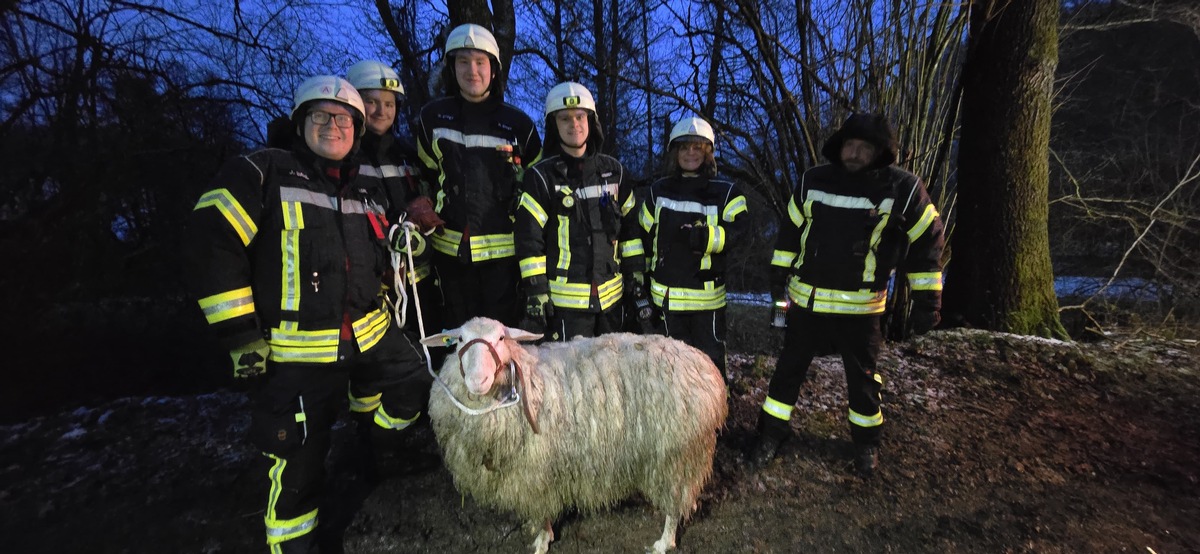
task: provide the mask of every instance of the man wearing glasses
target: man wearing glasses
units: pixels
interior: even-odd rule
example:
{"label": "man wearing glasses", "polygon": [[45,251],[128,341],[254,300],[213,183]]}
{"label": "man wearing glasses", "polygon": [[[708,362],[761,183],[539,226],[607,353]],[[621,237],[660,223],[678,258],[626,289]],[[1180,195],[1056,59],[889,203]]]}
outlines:
{"label": "man wearing glasses", "polygon": [[371,403],[374,423],[382,429],[401,430],[417,419],[426,382],[418,353],[391,321],[383,300],[382,280],[389,268],[386,219],[389,199],[379,182],[360,178],[354,154],[365,128],[363,100],[348,82],[332,75],[308,78],[295,92],[291,121],[296,137],[289,149],[264,149],[226,162],[191,214],[187,241],[192,263],[187,273],[203,313],[222,346],[231,352],[234,378],[249,384],[252,415],[249,438],[264,454],[267,500],[264,522],[270,552],[309,552],[313,545],[331,429],[351,379],[381,383],[378,393],[362,400]]}

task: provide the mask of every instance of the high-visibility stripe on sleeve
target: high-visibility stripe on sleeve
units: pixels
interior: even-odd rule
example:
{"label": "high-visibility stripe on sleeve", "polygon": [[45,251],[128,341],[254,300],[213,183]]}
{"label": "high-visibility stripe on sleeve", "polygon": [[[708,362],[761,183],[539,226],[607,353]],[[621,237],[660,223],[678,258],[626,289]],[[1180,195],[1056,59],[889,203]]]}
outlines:
{"label": "high-visibility stripe on sleeve", "polygon": [[943,287],[942,272],[937,272],[910,273],[907,277],[912,290],[933,291],[941,291]]}
{"label": "high-visibility stripe on sleeve", "polygon": [[644,245],[640,238],[621,242],[620,245],[620,256],[626,259],[644,255],[645,254]]}
{"label": "high-visibility stripe on sleeve", "polygon": [[631,210],[636,209],[637,201],[634,195],[630,194],[622,205],[620,209],[622,216],[627,215]]}
{"label": "high-visibility stripe on sleeve", "polygon": [[725,246],[726,234],[724,228],[717,226],[709,226],[709,252],[716,253],[723,252]]}
{"label": "high-visibility stripe on sleeve", "polygon": [[727,205],[726,206],[722,213],[722,219],[727,222],[732,222],[735,220],[736,216],[747,211],[747,201],[745,197],[740,195]]}
{"label": "high-visibility stripe on sleeve", "polygon": [[649,203],[643,203],[642,209],[639,215],[639,223],[644,231],[648,232],[654,223],[654,216],[651,211]]}
{"label": "high-visibility stripe on sleeve", "polygon": [[198,303],[204,314],[209,324],[213,324],[255,312],[253,296],[251,286],[238,289],[225,292],[199,299]]}
{"label": "high-visibility stripe on sleeve", "polygon": [[803,226],[804,222],[804,216],[801,212],[799,207],[796,203],[794,196],[788,204],[788,213],[790,221],[798,228]]}
{"label": "high-visibility stripe on sleeve", "polygon": [[939,214],[933,204],[928,204],[918,220],[907,232],[908,238],[910,242],[916,241],[928,228]]}
{"label": "high-visibility stripe on sleeve", "polygon": [[193,210],[209,207],[216,207],[240,238],[244,246],[248,246],[258,231],[256,225],[249,215],[228,189],[221,188],[206,192],[198,201]]}
{"label": "high-visibility stripe on sleeve", "polygon": [[536,256],[522,259],[519,264],[522,279],[546,274],[546,256]]}
{"label": "high-visibility stripe on sleeve", "polygon": [[406,428],[414,422],[420,416],[419,412],[410,419],[406,419],[390,416],[381,405],[375,412],[374,419],[374,423],[380,427],[391,430],[401,430]]}
{"label": "high-visibility stripe on sleeve", "polygon": [[538,223],[540,227],[544,227],[548,220],[548,215],[536,200],[532,196],[527,193],[522,193],[520,200],[519,207],[523,208],[529,212],[535,219]]}
{"label": "high-visibility stripe on sleeve", "polygon": [[798,255],[796,252],[781,250],[776,249],[774,252],[771,262],[771,266],[786,267],[791,267]]}

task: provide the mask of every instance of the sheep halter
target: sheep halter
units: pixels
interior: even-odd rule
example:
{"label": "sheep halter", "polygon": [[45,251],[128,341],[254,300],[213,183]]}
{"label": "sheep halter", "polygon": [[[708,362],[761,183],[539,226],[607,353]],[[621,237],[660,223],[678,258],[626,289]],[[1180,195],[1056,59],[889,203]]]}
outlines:
{"label": "sheep halter", "polygon": [[[442,385],[446,393],[456,406],[465,413],[473,415],[480,415],[501,408],[512,406],[519,402],[522,406],[522,410],[534,433],[539,434],[539,428],[530,411],[527,397],[523,397],[518,389],[520,381],[519,376],[523,370],[514,361],[510,361],[509,365],[511,388],[509,395],[510,400],[505,400],[484,410],[476,410],[468,408],[462,404],[450,393],[449,388]],[[492,344],[483,338],[477,337],[463,344],[457,351],[460,373],[465,378],[463,356],[467,349],[477,343],[486,346],[496,365],[496,372],[500,371],[503,365],[499,355]]]}

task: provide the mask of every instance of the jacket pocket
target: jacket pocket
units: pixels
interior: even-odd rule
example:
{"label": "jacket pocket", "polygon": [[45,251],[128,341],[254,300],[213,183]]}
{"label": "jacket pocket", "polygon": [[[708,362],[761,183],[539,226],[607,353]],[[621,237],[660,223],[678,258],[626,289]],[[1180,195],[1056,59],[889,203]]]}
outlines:
{"label": "jacket pocket", "polygon": [[249,438],[254,445],[265,453],[285,458],[304,444],[308,436],[308,415],[305,409],[303,395],[297,395],[280,402],[274,401],[270,397],[259,399],[252,411]]}

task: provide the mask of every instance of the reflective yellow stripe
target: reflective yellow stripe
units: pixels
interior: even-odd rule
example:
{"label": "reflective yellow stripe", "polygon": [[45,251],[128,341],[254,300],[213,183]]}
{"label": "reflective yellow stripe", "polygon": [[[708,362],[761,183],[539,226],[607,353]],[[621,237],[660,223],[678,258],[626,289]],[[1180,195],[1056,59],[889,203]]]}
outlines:
{"label": "reflective yellow stripe", "polygon": [[254,222],[228,189],[222,188],[207,192],[197,202],[194,211],[207,207],[216,207],[240,238],[244,246],[248,246],[257,233],[257,228]]}
{"label": "reflective yellow stripe", "polygon": [[[557,307],[582,310],[589,309],[592,296],[592,285],[588,283],[571,283],[560,278],[549,282],[550,294],[553,304]],[[620,300],[623,290],[622,278],[618,275],[595,287],[601,310],[606,310]]]}
{"label": "reflective yellow stripe", "polygon": [[887,290],[877,291],[847,291],[814,287],[793,277],[788,282],[788,291],[790,299],[795,303],[803,307],[811,307],[812,312],[857,315],[865,315],[881,313],[886,309]]}
{"label": "reflective yellow stripe", "polygon": [[525,258],[520,261],[519,265],[522,278],[529,278],[534,276],[546,274],[546,263],[547,257],[543,255]]}
{"label": "reflective yellow stripe", "polygon": [[630,194],[620,208],[620,212],[622,216],[627,215],[630,211],[636,207],[637,203],[635,196],[632,194]]}
{"label": "reflective yellow stripe", "polygon": [[559,214],[557,217],[557,242],[559,249],[559,254],[556,268],[561,271],[565,271],[570,268],[571,258],[570,243],[569,238],[570,218]]}
{"label": "reflective yellow stripe", "polygon": [[267,504],[264,520],[268,545],[277,545],[281,543],[304,535],[315,529],[318,523],[317,516],[318,511],[314,510],[299,517],[287,520],[278,519],[276,508],[282,489],[282,477],[287,465],[287,461],[274,455],[264,454],[274,462],[268,472],[270,484]]}
{"label": "reflective yellow stripe", "polygon": [[790,221],[798,228],[803,226],[805,219],[804,215],[801,212],[799,207],[796,203],[794,196],[788,205],[788,213]]}
{"label": "reflective yellow stripe", "polygon": [[378,343],[384,335],[389,326],[390,318],[386,309],[381,308],[367,314],[362,318],[352,323],[352,328],[356,338],[360,351],[365,352]]}
{"label": "reflective yellow stripe", "polygon": [[714,226],[709,228],[709,251],[715,253],[723,252],[725,246],[726,234],[724,228],[719,226]]}
{"label": "reflective yellow stripe", "polygon": [[419,417],[420,413],[409,419],[403,419],[392,417],[386,413],[381,405],[375,412],[374,419],[375,424],[385,429],[396,430],[401,430],[409,426]]}
{"label": "reflective yellow stripe", "polygon": [[643,204],[642,210],[640,211],[638,220],[644,231],[649,232],[654,223],[654,218],[648,204]]}
{"label": "reflective yellow stripe", "polygon": [[927,273],[910,273],[907,277],[912,290],[937,291],[941,291],[943,287],[942,276],[942,272],[929,272]]}
{"label": "reflective yellow stripe", "polygon": [[775,250],[772,259],[771,264],[772,266],[787,267],[791,267],[797,257],[797,253],[783,250]]}
{"label": "reflective yellow stripe", "polygon": [[313,330],[296,330],[294,322],[281,322],[281,328],[272,329],[270,337],[268,341],[271,346],[270,359],[274,361],[285,362],[331,363],[337,361],[337,349],[340,336],[340,329]]}
{"label": "reflective yellow stripe", "polygon": [[765,400],[762,408],[765,413],[771,416],[784,421],[789,421],[794,405],[787,405],[773,399],[768,396]]}
{"label": "reflective yellow stripe", "polygon": [[[478,262],[515,256],[516,250],[512,233],[470,236],[471,257],[473,262]],[[462,237],[461,232],[445,228],[441,234],[435,233],[430,236],[434,250],[450,256],[457,256]]]}
{"label": "reflective yellow stripe", "polygon": [[365,413],[377,409],[381,404],[381,393],[365,397],[356,397],[349,389],[349,384],[348,387],[347,398],[348,396],[350,410],[357,413]]}
{"label": "reflective yellow stripe", "polygon": [[861,427],[874,427],[882,425],[884,421],[884,419],[881,411],[872,416],[868,416],[858,413],[853,410],[848,410],[848,418],[851,424]]}
{"label": "reflective yellow stripe", "polygon": [[432,270],[430,262],[425,262],[417,265],[416,267],[409,270],[409,275],[410,281],[414,284],[421,282],[429,276]]}
{"label": "reflective yellow stripe", "polygon": [[910,243],[916,241],[928,228],[939,214],[933,205],[929,203],[918,220],[907,232]]}
{"label": "reflective yellow stripe", "polygon": [[548,216],[545,211],[533,197],[527,193],[522,193],[519,206],[527,210],[535,219],[538,223],[540,227],[544,227],[548,220]]}
{"label": "reflective yellow stripe", "polygon": [[281,209],[284,221],[284,228],[281,234],[281,284],[280,309],[286,311],[295,311],[299,309],[301,276],[298,270],[300,262],[299,255],[300,233],[304,226],[301,204],[297,202],[282,202]]}
{"label": "reflective yellow stripe", "polygon": [[727,222],[733,222],[737,215],[747,211],[747,199],[743,196],[739,196],[734,199],[734,201],[727,204],[722,214],[722,219]]}
{"label": "reflective yellow stripe", "polygon": [[642,240],[640,238],[626,241],[620,243],[620,257],[626,259],[638,256],[644,256],[645,252]]}
{"label": "reflective yellow stripe", "polygon": [[893,200],[889,198],[880,203],[879,211],[881,214],[880,220],[873,229],[869,240],[869,244],[866,255],[864,259],[864,270],[862,276],[863,283],[876,282],[877,258],[876,252],[884,230],[890,218]]}
{"label": "reflective yellow stripe", "polygon": [[716,286],[710,281],[704,283],[705,289],[694,289],[675,287],[668,287],[651,278],[650,292],[653,302],[659,306],[663,306],[665,301],[670,311],[697,311],[714,310],[726,306],[726,290],[724,285]]}
{"label": "reflective yellow stripe", "polygon": [[240,316],[253,313],[255,309],[251,286],[238,289],[221,293],[200,299],[198,302],[209,324],[213,324]]}

